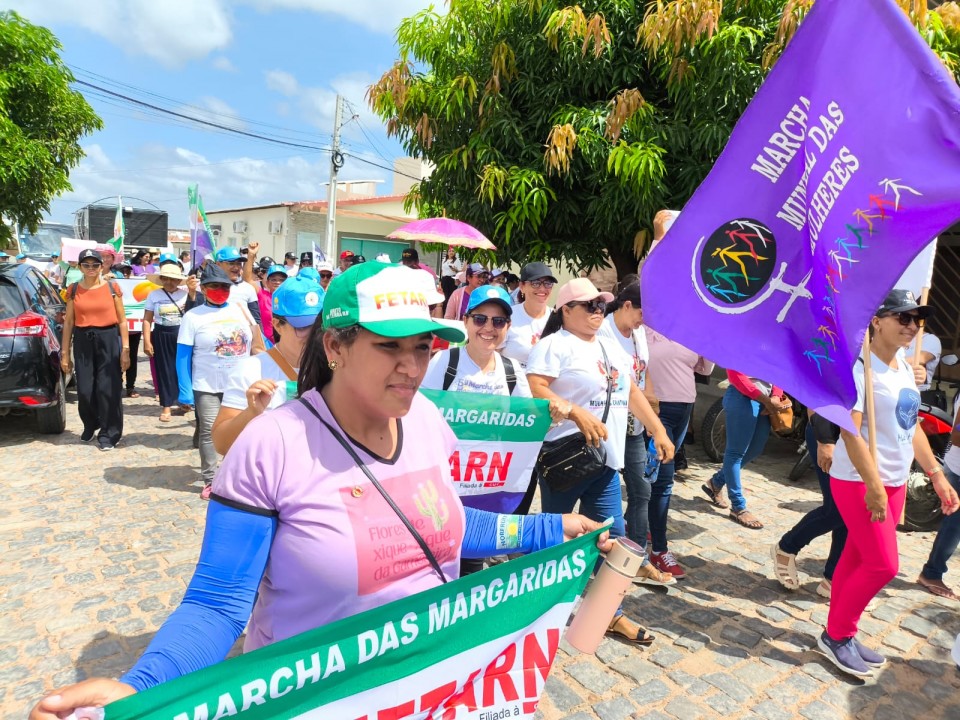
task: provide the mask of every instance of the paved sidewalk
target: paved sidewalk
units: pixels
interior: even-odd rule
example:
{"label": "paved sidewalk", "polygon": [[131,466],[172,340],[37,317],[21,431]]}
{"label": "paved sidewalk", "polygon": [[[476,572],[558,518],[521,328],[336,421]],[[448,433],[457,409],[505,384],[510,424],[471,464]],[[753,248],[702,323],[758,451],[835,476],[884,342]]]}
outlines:
{"label": "paved sidewalk", "polygon": [[[745,718],[827,720],[833,718],[960,718],[960,674],[948,656],[960,626],[960,606],[919,591],[913,583],[932,542],[932,534],[901,534],[901,572],[861,624],[864,640],[892,659],[877,681],[865,685],[841,676],[812,648],[826,616],[826,602],[814,593],[828,545],[825,538],[814,543],[800,559],[803,589],[786,594],[772,578],[767,547],[819,499],[813,473],[795,485],[784,479],[794,459],[792,445],[775,439],[766,453],[745,475],[749,506],[768,526],[759,532],[741,528],[707,503],[699,487],[712,469],[693,448],[687,481],[676,486],[671,519],[671,548],[690,573],[687,580],[668,590],[639,587],[627,598],[626,611],[655,630],[657,641],[646,651],[607,638],[595,657],[561,649],[540,707],[543,719],[700,718]],[[199,497],[198,453],[191,447],[192,415],[161,425],[152,392],[142,390],[144,398],[125,401],[126,435],[118,448],[107,454],[78,441],[80,427],[72,392],[66,434],[41,437],[26,417],[0,417],[0,552],[0,717],[20,717],[47,689],[93,675],[115,676],[131,665],[185,590],[199,550],[205,506]],[[947,583],[960,584],[959,557]],[[142,363],[141,378],[150,376]]]}

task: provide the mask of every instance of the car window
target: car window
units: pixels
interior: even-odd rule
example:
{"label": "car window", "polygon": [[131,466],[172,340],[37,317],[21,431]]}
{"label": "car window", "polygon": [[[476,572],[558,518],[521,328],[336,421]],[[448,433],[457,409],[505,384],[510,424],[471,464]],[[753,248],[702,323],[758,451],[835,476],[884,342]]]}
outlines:
{"label": "car window", "polygon": [[24,303],[18,287],[12,282],[5,278],[0,278],[0,321],[15,317],[24,311]]}
{"label": "car window", "polygon": [[28,307],[35,312],[46,312],[48,304],[41,294],[39,287],[40,280],[35,270],[31,269],[21,275],[20,282]]}
{"label": "car window", "polygon": [[39,272],[36,272],[36,278],[41,300],[49,309],[54,310],[58,309],[63,303],[56,290],[48,279]]}

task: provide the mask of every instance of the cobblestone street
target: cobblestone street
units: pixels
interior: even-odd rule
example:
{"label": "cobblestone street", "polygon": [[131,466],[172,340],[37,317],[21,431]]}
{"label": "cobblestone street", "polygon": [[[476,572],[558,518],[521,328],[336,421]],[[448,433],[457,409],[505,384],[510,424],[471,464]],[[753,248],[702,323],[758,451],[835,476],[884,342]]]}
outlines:
{"label": "cobblestone street", "polygon": [[[794,446],[778,438],[744,475],[749,507],[767,526],[758,532],[741,527],[708,503],[699,486],[714,468],[690,445],[691,466],[675,489],[670,526],[671,547],[689,578],[669,589],[637,587],[627,601],[626,612],[652,628],[658,639],[650,649],[639,650],[608,637],[595,656],[582,656],[563,644],[540,706],[543,718],[620,720],[626,718],[743,718],[827,720],[834,718],[960,718],[960,674],[948,655],[960,627],[960,606],[925,593],[914,582],[932,543],[932,533],[900,533],[901,571],[861,623],[861,639],[891,660],[876,680],[865,684],[842,677],[814,648],[826,616],[827,602],[815,594],[829,539],[818,539],[798,560],[804,587],[794,593],[784,592],[772,577],[768,546],[820,500],[813,471],[795,484],[784,479],[794,460]],[[75,393],[70,393],[67,431],[61,436],[39,436],[29,418],[0,417],[3,481],[0,485],[0,580],[0,717],[17,718],[50,688],[94,675],[115,676],[130,666],[183,593],[198,554],[206,503],[200,499],[199,458],[191,443],[193,414],[161,425],[152,390],[141,381],[142,398],[125,401],[125,436],[116,450],[106,453],[80,442]],[[960,585],[960,558],[955,558],[946,583]],[[147,366],[141,363],[140,380],[150,378]]]}

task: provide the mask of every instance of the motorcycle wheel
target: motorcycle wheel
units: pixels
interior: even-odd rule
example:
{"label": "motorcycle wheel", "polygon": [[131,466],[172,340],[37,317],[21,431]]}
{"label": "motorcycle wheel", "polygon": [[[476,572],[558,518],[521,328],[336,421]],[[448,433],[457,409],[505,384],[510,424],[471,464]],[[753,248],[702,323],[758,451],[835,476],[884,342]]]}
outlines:
{"label": "motorcycle wheel", "polygon": [[702,425],[700,434],[702,447],[712,462],[721,462],[724,454],[726,441],[726,421],[722,398],[720,398],[711,406],[705,415]]}
{"label": "motorcycle wheel", "polygon": [[940,499],[936,494],[930,480],[915,462],[907,481],[906,503],[904,517],[904,527],[909,530],[920,531],[928,531],[937,529],[942,519],[942,512]]}
{"label": "motorcycle wheel", "polygon": [[800,451],[798,459],[788,475],[789,481],[799,481],[813,466],[809,452],[805,445]]}

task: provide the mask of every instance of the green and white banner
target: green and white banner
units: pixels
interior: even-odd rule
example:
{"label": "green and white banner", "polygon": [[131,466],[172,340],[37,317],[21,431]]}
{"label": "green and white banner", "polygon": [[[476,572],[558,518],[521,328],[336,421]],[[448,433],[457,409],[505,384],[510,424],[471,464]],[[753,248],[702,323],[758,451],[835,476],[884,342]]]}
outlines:
{"label": "green and white banner", "polygon": [[104,720],[216,720],[231,717],[253,720],[261,718],[311,718],[326,720],[395,720],[399,719],[490,720],[533,717],[573,604],[582,593],[598,555],[597,532],[500,565],[226,661],[108,705]]}
{"label": "green and white banner", "polygon": [[479,509],[505,513],[514,513],[526,492],[536,459],[545,436],[551,424],[547,401],[494,395],[421,389],[422,393],[436,405],[458,438],[458,447],[450,459],[452,480],[464,504]]}

